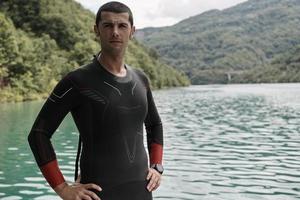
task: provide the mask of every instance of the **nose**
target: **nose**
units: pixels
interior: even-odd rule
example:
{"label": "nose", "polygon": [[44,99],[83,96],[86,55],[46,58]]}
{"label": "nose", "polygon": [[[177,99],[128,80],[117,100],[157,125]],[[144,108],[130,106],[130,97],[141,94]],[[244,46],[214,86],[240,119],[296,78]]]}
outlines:
{"label": "nose", "polygon": [[113,33],[113,37],[118,37],[119,36],[119,32],[118,27],[117,25],[114,25],[113,31],[112,35]]}

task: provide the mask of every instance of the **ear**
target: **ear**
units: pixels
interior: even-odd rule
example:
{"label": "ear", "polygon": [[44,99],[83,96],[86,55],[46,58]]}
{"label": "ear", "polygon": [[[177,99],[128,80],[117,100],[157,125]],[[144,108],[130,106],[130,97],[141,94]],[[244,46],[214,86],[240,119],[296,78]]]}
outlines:
{"label": "ear", "polygon": [[130,37],[130,39],[133,39],[133,36],[136,30],[134,25],[131,30]]}
{"label": "ear", "polygon": [[94,27],[94,31],[97,37],[98,36],[100,35],[97,25],[95,23]]}

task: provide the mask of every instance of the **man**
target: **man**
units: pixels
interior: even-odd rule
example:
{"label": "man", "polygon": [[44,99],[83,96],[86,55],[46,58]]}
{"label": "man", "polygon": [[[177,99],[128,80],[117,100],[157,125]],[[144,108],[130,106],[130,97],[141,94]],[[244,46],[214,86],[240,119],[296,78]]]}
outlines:
{"label": "man", "polygon": [[[34,123],[28,138],[29,143],[38,165],[49,184],[62,199],[71,200],[78,199],[127,200],[145,200],[152,199],[152,191],[160,186],[162,170],[163,139],[162,124],[152,97],[149,81],[143,72],[131,68],[124,64],[124,57],[127,46],[135,31],[132,14],[127,6],[119,2],[110,2],[101,6],[97,14],[94,29],[101,42],[101,52],[95,57],[91,63],[68,73],[56,86],[43,106]],[[70,185],[65,181],[59,168],[50,139],[53,134],[65,116],[70,111],[80,134],[80,138],[82,142],[82,149],[80,159],[80,174],[79,183]],[[148,159],[143,142],[143,122],[147,131],[147,140],[150,163],[148,168]]]}

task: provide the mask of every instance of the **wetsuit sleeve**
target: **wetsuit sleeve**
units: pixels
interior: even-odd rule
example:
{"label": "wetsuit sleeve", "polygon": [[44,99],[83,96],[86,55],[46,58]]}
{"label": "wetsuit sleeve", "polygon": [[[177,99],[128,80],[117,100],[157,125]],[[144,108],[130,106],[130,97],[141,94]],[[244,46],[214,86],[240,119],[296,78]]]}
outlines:
{"label": "wetsuit sleeve", "polygon": [[146,78],[147,99],[148,105],[148,110],[147,115],[145,120],[145,124],[147,135],[147,142],[150,160],[150,165],[155,164],[162,164],[163,150],[163,129],[161,120],[154,101],[150,87],[149,81],[147,77]]}
{"label": "wetsuit sleeve", "polygon": [[75,108],[79,103],[79,93],[73,85],[70,78],[70,75],[68,74],[57,84],[53,90],[44,104],[37,117],[28,136],[28,140],[29,144],[34,156],[37,163],[44,176],[52,188],[54,188],[61,183],[65,182],[64,178],[58,166],[55,153],[52,145],[50,140],[53,134],[56,130],[66,115],[70,110]]}

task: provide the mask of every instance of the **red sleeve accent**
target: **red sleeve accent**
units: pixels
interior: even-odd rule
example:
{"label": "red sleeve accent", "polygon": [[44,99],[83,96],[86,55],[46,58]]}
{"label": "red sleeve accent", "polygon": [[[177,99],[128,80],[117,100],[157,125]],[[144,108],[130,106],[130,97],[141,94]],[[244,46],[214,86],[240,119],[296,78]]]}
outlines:
{"label": "red sleeve accent", "polygon": [[57,160],[56,159],[40,167],[42,173],[49,184],[52,188],[54,188],[64,182],[65,182],[65,180],[62,173],[61,172],[59,168]]}
{"label": "red sleeve accent", "polygon": [[153,164],[162,164],[163,147],[162,145],[155,143],[151,143],[150,150],[150,165]]}

